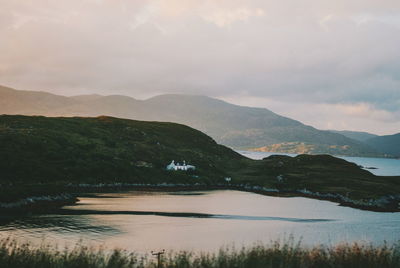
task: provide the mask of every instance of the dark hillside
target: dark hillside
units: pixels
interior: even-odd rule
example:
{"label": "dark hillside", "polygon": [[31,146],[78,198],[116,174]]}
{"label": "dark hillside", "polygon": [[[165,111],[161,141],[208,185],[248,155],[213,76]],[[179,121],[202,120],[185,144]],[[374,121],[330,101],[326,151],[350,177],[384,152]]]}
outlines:
{"label": "dark hillside", "polygon": [[78,182],[122,181],[154,183],[169,181],[178,181],[182,178],[165,171],[165,167],[173,160],[180,161],[184,160],[198,167],[197,174],[214,174],[206,178],[223,176],[224,170],[234,160],[239,160],[244,158],[230,149],[217,144],[208,136],[187,126],[171,123],[133,121],[108,117],[88,118],[49,118],[43,117],[9,116],[2,115],[0,119],[0,164],[2,182],[6,181],[13,182],[21,181],[28,182],[50,182],[55,181]]}

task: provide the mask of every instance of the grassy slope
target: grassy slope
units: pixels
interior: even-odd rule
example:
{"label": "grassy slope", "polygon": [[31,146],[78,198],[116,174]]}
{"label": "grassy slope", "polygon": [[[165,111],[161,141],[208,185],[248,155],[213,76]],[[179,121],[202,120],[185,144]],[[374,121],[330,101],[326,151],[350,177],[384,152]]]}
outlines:
{"label": "grassy slope", "polygon": [[[166,182],[214,184],[223,183],[226,176],[232,177],[232,184],[250,184],[291,191],[306,188],[312,191],[333,192],[354,198],[375,198],[383,195],[400,193],[400,179],[396,177],[377,177],[353,164],[330,156],[313,156],[301,155],[294,158],[283,156],[273,156],[261,161],[251,160],[244,157],[226,147],[219,145],[208,136],[187,126],[171,123],[149,122],[137,121],[107,117],[89,118],[56,118],[2,115],[0,119],[0,192],[0,200],[11,200],[21,196],[46,191],[52,191],[53,187],[70,183],[125,182],[148,183],[161,183]],[[167,172],[164,167],[173,159],[179,161],[185,160],[198,168],[195,172]],[[283,181],[276,180],[280,174]]]}
{"label": "grassy slope", "polygon": [[381,177],[375,176],[368,171],[359,168],[356,164],[350,163],[344,160],[327,155],[314,156],[306,155],[300,155],[294,158],[281,156],[284,165],[280,166],[276,166],[276,162],[270,159],[265,160],[268,167],[275,167],[278,173],[283,174],[284,179],[283,184],[290,188],[300,189],[305,188],[312,190],[312,191],[338,193],[345,196],[347,195],[354,199],[373,198],[389,194],[400,194],[400,177]]}
{"label": "grassy slope", "polygon": [[[54,180],[69,181],[97,181],[101,180],[110,181],[132,180],[140,182],[151,182],[152,178],[147,177],[148,172],[164,170],[165,166],[173,159],[179,161],[184,159],[189,163],[196,164],[199,174],[212,173],[222,175],[229,164],[229,160],[238,160],[244,158],[237,153],[223,146],[217,144],[208,136],[187,126],[171,123],[147,122],[120,119],[108,117],[88,118],[56,118],[13,116],[1,116],[0,121],[2,169],[4,177],[13,181],[20,179],[46,182]],[[162,172],[158,175],[170,176],[171,172]],[[141,162],[146,162],[145,166],[152,166],[155,168],[145,168]],[[222,163],[225,168],[218,168]]]}
{"label": "grassy slope", "polygon": [[[376,176],[353,163],[328,155],[299,155],[295,157],[283,156],[274,155],[259,161],[253,161],[247,164],[246,168],[236,171],[235,176],[242,183],[246,183],[264,186],[270,188],[275,188],[286,191],[293,191],[301,189],[306,189],[313,192],[328,193],[337,193],[357,200],[366,199],[375,199],[387,195],[398,195],[400,192],[400,177],[396,176]],[[276,179],[279,176],[281,180]]]}
{"label": "grassy slope", "polygon": [[[176,182],[195,183],[200,181],[204,183],[214,183],[226,176],[226,171],[234,161],[239,161],[244,158],[230,149],[217,144],[208,136],[187,126],[171,123],[147,122],[118,119],[109,117],[87,118],[56,118],[17,116],[5,116],[0,116],[0,164],[1,176],[0,184],[4,186],[11,184],[20,186],[24,185],[42,183],[50,184],[112,182],[131,182],[144,183]],[[165,167],[171,160],[182,161],[196,165],[197,169],[193,174],[165,171]],[[194,178],[193,175],[199,175],[202,179]]]}

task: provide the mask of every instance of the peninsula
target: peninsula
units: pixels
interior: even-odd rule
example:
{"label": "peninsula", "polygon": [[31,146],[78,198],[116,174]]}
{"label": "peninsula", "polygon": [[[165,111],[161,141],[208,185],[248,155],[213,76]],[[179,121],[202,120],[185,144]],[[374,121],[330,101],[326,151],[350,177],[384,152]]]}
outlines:
{"label": "peninsula", "polygon": [[[16,210],[40,204],[54,203],[58,206],[76,201],[74,194],[87,191],[91,187],[135,187],[197,188],[208,189],[221,188],[251,191],[263,194],[285,196],[301,196],[336,201],[343,205],[378,211],[399,211],[400,191],[400,177],[376,176],[354,164],[328,155],[271,156],[262,160],[251,160],[227,147],[218,144],[210,137],[199,131],[184,125],[174,123],[137,121],[103,116],[93,118],[2,115],[0,119],[0,209]],[[167,166],[172,160],[183,161],[196,167],[185,170],[167,170]]]}

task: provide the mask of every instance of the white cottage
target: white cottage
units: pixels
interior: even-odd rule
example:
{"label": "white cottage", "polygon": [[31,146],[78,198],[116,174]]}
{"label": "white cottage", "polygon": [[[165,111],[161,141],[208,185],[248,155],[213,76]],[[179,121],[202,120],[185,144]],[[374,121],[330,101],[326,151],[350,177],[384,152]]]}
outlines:
{"label": "white cottage", "polygon": [[181,170],[185,171],[190,170],[195,170],[195,166],[191,165],[186,165],[186,163],[184,160],[182,165],[178,163],[175,164],[175,162],[173,159],[172,162],[168,165],[167,165],[166,169],[169,170],[178,171],[176,170]]}

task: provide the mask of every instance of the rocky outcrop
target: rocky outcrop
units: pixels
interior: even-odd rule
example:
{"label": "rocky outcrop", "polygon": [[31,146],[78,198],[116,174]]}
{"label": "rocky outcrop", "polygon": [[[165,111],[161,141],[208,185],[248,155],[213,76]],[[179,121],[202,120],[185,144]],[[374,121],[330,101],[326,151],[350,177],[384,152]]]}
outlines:
{"label": "rocky outcrop", "polygon": [[40,212],[55,209],[65,205],[74,204],[78,199],[74,195],[70,194],[60,194],[58,195],[36,196],[24,198],[17,201],[11,202],[0,202],[0,211],[4,211],[8,213],[34,212]]}

